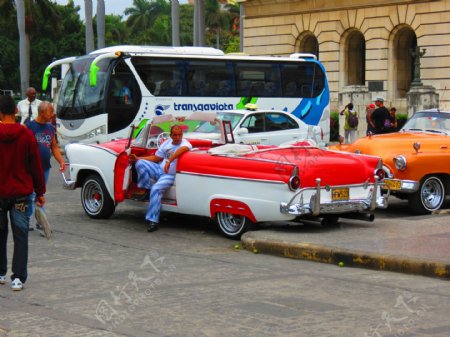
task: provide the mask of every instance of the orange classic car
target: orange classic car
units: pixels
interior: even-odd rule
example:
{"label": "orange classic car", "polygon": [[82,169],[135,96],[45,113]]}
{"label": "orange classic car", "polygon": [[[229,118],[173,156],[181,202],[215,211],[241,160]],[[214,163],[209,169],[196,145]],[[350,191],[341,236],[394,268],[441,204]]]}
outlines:
{"label": "orange classic car", "polygon": [[399,132],[368,136],[360,139],[351,144],[342,144],[329,147],[332,149],[381,157],[386,175],[383,188],[391,194],[408,201],[409,207],[414,214],[427,214],[442,207],[445,200],[446,195],[450,194],[450,112],[443,112],[436,109],[417,112],[411,117]]}

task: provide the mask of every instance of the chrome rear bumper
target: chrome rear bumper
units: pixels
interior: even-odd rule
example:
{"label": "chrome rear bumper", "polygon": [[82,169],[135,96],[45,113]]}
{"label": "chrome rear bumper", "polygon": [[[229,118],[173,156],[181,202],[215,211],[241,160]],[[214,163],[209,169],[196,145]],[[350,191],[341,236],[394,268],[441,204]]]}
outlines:
{"label": "chrome rear bumper", "polygon": [[[298,190],[288,203],[282,202],[280,205],[280,209],[281,213],[296,215],[308,215],[317,216],[325,214],[335,214],[361,212],[372,212],[377,208],[387,208],[388,202],[388,196],[378,195],[380,184],[379,180],[376,178],[374,184],[365,183],[353,185],[333,186],[333,188],[362,187],[366,189],[372,188],[367,198],[359,199],[354,199],[339,201],[321,201],[321,190],[331,191],[331,186],[320,186],[321,180],[319,177],[316,181],[316,187],[306,188]],[[307,191],[313,191],[315,192],[308,203],[303,203],[303,194]],[[300,202],[295,202],[296,199]]]}

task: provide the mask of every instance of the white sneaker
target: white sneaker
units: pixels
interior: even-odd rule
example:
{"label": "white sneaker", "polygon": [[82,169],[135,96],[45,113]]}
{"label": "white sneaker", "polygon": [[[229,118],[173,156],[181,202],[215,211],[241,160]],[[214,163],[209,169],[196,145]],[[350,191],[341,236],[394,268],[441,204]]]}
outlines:
{"label": "white sneaker", "polygon": [[0,284],[5,284],[6,282],[6,275],[0,275]]}
{"label": "white sneaker", "polygon": [[14,291],[19,291],[23,289],[23,284],[19,278],[15,278],[12,282],[11,285],[11,289]]}

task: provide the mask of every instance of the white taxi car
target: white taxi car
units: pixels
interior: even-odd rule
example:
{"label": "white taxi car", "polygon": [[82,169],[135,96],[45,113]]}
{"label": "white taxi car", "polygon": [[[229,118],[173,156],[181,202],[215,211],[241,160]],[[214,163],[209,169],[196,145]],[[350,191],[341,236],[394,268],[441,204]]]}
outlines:
{"label": "white taxi car", "polygon": [[[248,106],[246,110],[234,110],[217,112],[217,117],[225,121],[230,121],[233,131],[235,142],[241,144],[264,145],[279,145],[285,143],[307,140],[313,140],[318,146],[325,145],[323,134],[321,127],[307,124],[288,112],[276,110],[261,110]],[[220,136],[219,126],[207,122],[203,122],[196,127],[193,131],[185,134],[186,138],[205,139],[218,140]]]}

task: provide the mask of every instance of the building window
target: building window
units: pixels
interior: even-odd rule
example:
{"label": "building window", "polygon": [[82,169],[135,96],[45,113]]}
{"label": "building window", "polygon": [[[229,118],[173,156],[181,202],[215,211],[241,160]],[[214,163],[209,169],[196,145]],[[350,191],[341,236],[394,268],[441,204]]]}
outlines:
{"label": "building window", "polygon": [[347,81],[346,85],[365,85],[365,68],[366,50],[365,41],[364,37],[362,33],[358,31],[354,31],[349,33],[346,42],[346,65]]}

